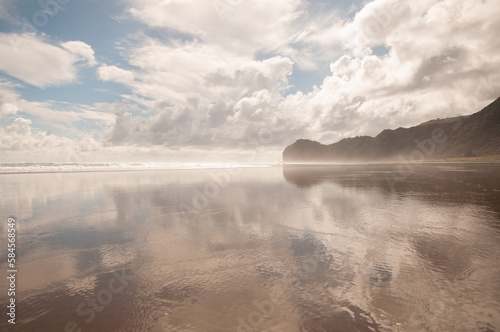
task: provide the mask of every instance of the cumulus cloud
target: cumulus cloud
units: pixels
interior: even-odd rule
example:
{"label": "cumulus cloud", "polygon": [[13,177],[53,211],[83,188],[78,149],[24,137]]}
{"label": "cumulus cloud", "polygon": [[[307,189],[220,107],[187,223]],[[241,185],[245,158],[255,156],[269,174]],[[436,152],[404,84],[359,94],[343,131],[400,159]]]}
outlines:
{"label": "cumulus cloud", "polygon": [[[268,40],[269,32],[252,46],[255,31],[246,30],[240,23],[247,20],[246,14],[265,9],[262,4],[240,4],[229,17],[220,16],[210,3],[193,1],[167,1],[160,5],[157,1],[130,2],[133,16],[150,25],[178,30],[195,36],[200,40],[164,42],[146,37],[123,53],[129,63],[138,68],[126,83],[136,94],[155,101],[149,107],[150,117],[135,117],[130,113],[118,112],[115,124],[108,138],[111,144],[143,144],[182,147],[208,144],[232,146],[237,142],[258,137],[266,130],[273,132],[265,144],[277,147],[285,145],[300,137],[305,137],[332,142],[347,136],[374,135],[386,128],[415,125],[433,118],[465,114],[477,111],[500,94],[500,81],[491,75],[500,64],[500,57],[493,46],[499,44],[495,33],[500,26],[494,18],[500,13],[500,7],[492,2],[478,3],[472,0],[430,0],[423,3],[409,3],[398,0],[380,0],[369,2],[352,18],[344,18],[328,25],[324,19],[335,14],[320,16],[318,22],[305,28],[296,15],[305,15],[302,2],[275,2],[263,20],[279,21],[271,30],[274,37]],[[286,94],[297,53],[303,46],[319,59],[324,59],[321,50],[335,44],[342,52],[330,59],[330,73],[320,86],[307,93]],[[267,43],[275,37],[277,47],[273,48],[294,57],[272,56],[256,61],[249,53],[272,48]],[[380,46],[388,50],[387,54],[375,54],[373,49]],[[232,28],[217,34],[221,22]],[[248,43],[238,52],[232,48],[242,41]],[[206,7],[200,12],[191,10],[195,4]],[[259,34],[260,25],[252,24]],[[229,43],[227,48],[222,47],[224,41]],[[241,41],[233,40],[237,35]]]}
{"label": "cumulus cloud", "polygon": [[13,114],[18,113],[16,112],[20,109],[14,104],[1,102],[0,100],[0,117],[6,115]]}
{"label": "cumulus cloud", "polygon": [[94,57],[94,52],[90,46],[80,41],[71,41],[62,44],[62,48],[48,43],[44,40],[32,34],[12,34],[0,33],[0,46],[2,49],[2,56],[0,59],[0,70],[26,83],[42,88],[70,83],[75,81],[77,77],[77,69],[74,64],[82,60],[92,66],[96,64]]}
{"label": "cumulus cloud", "polygon": [[[129,151],[145,147],[152,151],[159,148],[187,150],[220,148],[235,152],[243,141],[253,140],[279,154],[284,146],[299,138],[313,138],[329,143],[348,136],[374,135],[386,128],[415,125],[433,118],[460,115],[477,111],[500,95],[500,78],[497,74],[500,63],[500,42],[498,38],[500,7],[495,1],[457,0],[427,0],[419,3],[400,0],[377,0],[368,2],[353,16],[342,16],[334,10],[311,14],[312,4],[301,0],[227,1],[181,0],[127,0],[128,16],[174,38],[153,37],[144,32],[125,38],[116,45],[127,66],[101,65],[97,70],[98,79],[122,83],[131,93],[120,97],[130,102],[96,103],[73,113],[64,113],[67,117],[81,118],[83,112],[92,117],[104,117],[112,124],[104,136],[106,148],[119,147]],[[61,47],[46,44],[33,37],[19,36],[40,47],[53,47],[67,71],[52,74],[34,73],[35,68],[11,69],[7,60],[0,60],[0,69],[30,84],[46,86],[75,80],[75,62],[84,61],[91,66],[97,62],[90,46],[76,41],[64,43]],[[13,118],[21,110],[40,115],[51,105],[23,101],[20,97],[4,94],[0,106],[2,116]],[[307,93],[299,91],[290,94],[290,79],[296,72],[313,71],[324,76],[323,82]],[[56,118],[57,112],[43,114]],[[15,124],[20,131],[24,122]]]}
{"label": "cumulus cloud", "polygon": [[301,121],[305,118],[300,109],[293,108],[287,109],[288,104],[285,99],[275,92],[262,89],[236,101],[221,99],[214,103],[207,104],[201,103],[195,98],[190,99],[186,105],[182,106],[170,104],[166,102],[160,102],[150,109],[149,117],[139,116],[134,116],[129,112],[117,112],[115,124],[105,138],[110,145],[123,146],[153,146],[157,145],[172,149],[190,149],[203,147],[209,149],[216,147],[227,149],[236,149],[243,146],[246,141],[276,154],[290,138],[290,134],[304,133],[308,121]]}
{"label": "cumulus cloud", "polygon": [[31,125],[31,120],[27,119],[20,118],[16,118],[12,124],[6,127],[5,132],[11,136],[13,135],[18,136],[26,136],[31,134],[30,123]]}
{"label": "cumulus cloud", "polygon": [[99,67],[97,73],[99,78],[104,81],[112,81],[120,83],[129,83],[134,80],[134,76],[133,72],[129,71],[113,66],[104,65]]}
{"label": "cumulus cloud", "polygon": [[25,151],[23,152],[32,151],[38,149],[55,149],[70,141],[70,139],[52,136],[41,132],[33,134],[31,128],[31,120],[20,117],[16,117],[12,123],[4,128],[0,128],[0,149],[4,151]]}
{"label": "cumulus cloud", "polygon": [[153,38],[143,37],[139,43],[127,46],[123,54],[127,61],[136,68],[133,73],[111,66],[104,66],[98,69],[98,76],[104,80],[111,80],[125,84],[137,95],[159,101],[166,100],[184,106],[190,98],[195,97],[203,103],[212,103],[225,98],[236,100],[242,96],[263,89],[278,91],[286,90],[289,86],[288,79],[292,71],[293,63],[290,59],[278,56],[258,61],[251,58],[237,55],[215,45],[209,45],[194,41],[190,42],[176,40],[166,43]]}
{"label": "cumulus cloud", "polygon": [[[354,20],[340,28],[342,34],[350,37],[343,41],[348,54],[341,57],[331,64],[332,75],[325,80],[322,90],[337,102],[349,100],[352,107],[362,97],[371,104],[380,105],[377,115],[383,116],[391,106],[401,104],[401,109],[397,110],[398,122],[388,118],[386,122],[403,125],[414,124],[432,117],[456,115],[476,111],[500,94],[500,86],[490,83],[484,93],[478,95],[474,92],[482,85],[481,80],[494,80],[492,76],[500,64],[500,55],[492,50],[492,45],[499,45],[495,32],[500,25],[492,18],[500,14],[500,6],[490,1],[480,3],[470,0],[413,2],[409,3],[395,0],[380,0],[369,3],[355,16]],[[375,56],[369,48],[380,44],[390,50],[386,56]],[[468,107],[466,99],[474,99],[478,101]],[[360,105],[358,111],[364,110]],[[408,109],[402,105],[410,105]]]}
{"label": "cumulus cloud", "polygon": [[10,34],[0,33],[0,46],[2,49],[2,56],[0,59],[0,69],[9,75],[29,84],[42,88],[48,86],[69,83],[75,80],[77,72],[74,66],[75,59],[74,55],[67,51],[58,47],[44,42],[33,35],[27,34]]}
{"label": "cumulus cloud", "polygon": [[61,46],[65,49],[77,56],[79,60],[85,61],[89,66],[93,66],[97,65],[97,61],[95,60],[94,51],[91,46],[83,42],[79,41],[69,41],[61,44]]}
{"label": "cumulus cloud", "polygon": [[246,63],[235,69],[221,68],[207,74],[206,81],[210,84],[216,86],[236,87],[237,86],[244,88],[248,94],[264,89],[272,91],[282,91],[289,87],[288,80],[288,76],[292,74],[293,63],[290,59],[277,56],[261,61],[253,61]]}
{"label": "cumulus cloud", "polygon": [[117,148],[110,148],[106,149],[102,144],[102,138],[104,131],[98,129],[87,132],[79,132],[75,138],[70,138],[54,134],[52,129],[46,132],[33,127],[32,120],[18,116],[11,120],[9,124],[4,127],[0,127],[0,152],[1,150],[0,160],[5,161],[26,161],[26,155],[30,155],[30,160],[36,161],[65,162],[79,162],[99,160],[99,156],[108,155],[116,155],[118,150],[122,154],[124,153]]}
{"label": "cumulus cloud", "polygon": [[[133,117],[131,113],[127,112],[121,112],[117,113],[116,121],[114,126],[108,137],[109,142],[116,145],[132,145],[136,144],[145,146],[152,145],[160,145],[177,148],[181,147],[207,145],[211,143],[209,135],[208,129],[205,125],[204,110],[197,109],[195,105],[181,107],[177,106],[162,105],[160,102],[147,118],[137,116]],[[193,132],[198,132],[194,136]]]}

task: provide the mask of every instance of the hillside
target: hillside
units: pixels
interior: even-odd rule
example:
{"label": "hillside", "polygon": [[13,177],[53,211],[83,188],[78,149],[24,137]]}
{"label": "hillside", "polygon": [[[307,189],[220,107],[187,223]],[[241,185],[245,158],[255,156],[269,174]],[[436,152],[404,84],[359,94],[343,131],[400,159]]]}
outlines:
{"label": "hillside", "polygon": [[341,162],[386,161],[406,159],[414,161],[453,158],[463,158],[480,157],[500,155],[500,97],[492,103],[480,111],[471,115],[444,119],[432,120],[410,128],[400,128],[393,130],[386,129],[375,137],[364,136],[344,139],[328,146],[312,140],[300,139],[284,149],[283,156],[283,162],[288,163]]}

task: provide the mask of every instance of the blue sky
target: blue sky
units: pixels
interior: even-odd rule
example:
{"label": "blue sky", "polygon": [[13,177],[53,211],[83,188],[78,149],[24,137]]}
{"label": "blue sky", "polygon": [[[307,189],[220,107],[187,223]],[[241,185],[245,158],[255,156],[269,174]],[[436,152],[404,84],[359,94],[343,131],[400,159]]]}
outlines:
{"label": "blue sky", "polygon": [[375,135],[383,129],[414,125],[433,118],[473,113],[500,95],[498,40],[500,4],[491,0],[430,0],[423,3],[409,3],[398,0],[350,1],[254,0],[122,0],[116,1],[64,0],[17,1],[0,0],[0,126],[1,161],[230,161],[276,161],[284,147],[299,138],[310,138],[330,143],[348,136]]}

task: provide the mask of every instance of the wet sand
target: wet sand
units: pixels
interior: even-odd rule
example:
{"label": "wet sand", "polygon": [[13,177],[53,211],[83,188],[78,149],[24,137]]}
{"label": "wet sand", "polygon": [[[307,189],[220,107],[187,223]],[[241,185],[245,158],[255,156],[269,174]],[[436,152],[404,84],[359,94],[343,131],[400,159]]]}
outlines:
{"label": "wet sand", "polygon": [[[165,331],[498,331],[500,327],[500,164],[425,164],[408,171],[396,165],[334,166],[294,166],[224,170],[172,170],[88,173],[1,174],[0,180],[4,221],[0,226],[0,238],[7,239],[7,217],[14,216],[17,220],[18,281],[16,326],[9,325],[4,312],[0,330],[17,331]],[[7,305],[7,281],[0,282],[0,302]],[[6,260],[0,262],[0,269],[6,273]]]}

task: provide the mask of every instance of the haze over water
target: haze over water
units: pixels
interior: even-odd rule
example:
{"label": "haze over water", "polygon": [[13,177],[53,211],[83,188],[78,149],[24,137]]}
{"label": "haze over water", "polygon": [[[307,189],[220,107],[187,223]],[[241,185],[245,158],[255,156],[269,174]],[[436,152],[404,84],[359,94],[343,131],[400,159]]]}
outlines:
{"label": "haze over water", "polygon": [[[16,327],[8,326],[10,331],[65,331],[70,325],[85,331],[210,331],[500,331],[500,164],[428,164],[413,166],[412,172],[396,165],[320,166],[295,166],[217,170],[201,169],[74,173],[0,174],[1,215],[17,217],[18,268]],[[6,220],[0,226],[1,239],[7,238]],[[5,316],[0,323],[0,331],[8,328]],[[3,306],[9,300],[2,291],[0,300]],[[8,289],[6,279],[2,278],[0,289]],[[0,269],[7,270],[6,261],[1,260]]]}

